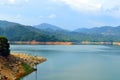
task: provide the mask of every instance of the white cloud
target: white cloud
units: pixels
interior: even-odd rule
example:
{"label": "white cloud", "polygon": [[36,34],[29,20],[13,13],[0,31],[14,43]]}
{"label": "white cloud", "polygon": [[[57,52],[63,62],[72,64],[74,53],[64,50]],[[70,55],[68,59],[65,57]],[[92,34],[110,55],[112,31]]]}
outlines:
{"label": "white cloud", "polygon": [[52,19],[57,17],[56,14],[50,14],[48,15],[41,15],[37,18],[42,19]]}
{"label": "white cloud", "polygon": [[107,14],[111,14],[115,15],[113,14],[120,16],[119,13],[120,15],[120,0],[57,0],[57,1],[69,6],[71,8],[80,12],[86,13],[90,13],[88,14],[93,13],[91,14],[95,13]]}
{"label": "white cloud", "polygon": [[41,19],[45,17],[40,15],[41,16],[37,17]]}
{"label": "white cloud", "polygon": [[29,2],[29,0],[0,0],[0,7],[1,5],[4,6],[8,6],[13,5],[11,6],[16,5],[14,6],[24,4]]}
{"label": "white cloud", "polygon": [[51,14],[47,17],[52,19],[56,17],[56,15],[55,14]]}
{"label": "white cloud", "polygon": [[17,1],[15,0],[7,0],[9,1],[9,3],[13,4]]}
{"label": "white cloud", "polygon": [[70,6],[70,7],[79,11],[92,11],[93,12],[101,9],[101,4],[93,0],[92,2],[89,0],[61,0],[61,1]]}

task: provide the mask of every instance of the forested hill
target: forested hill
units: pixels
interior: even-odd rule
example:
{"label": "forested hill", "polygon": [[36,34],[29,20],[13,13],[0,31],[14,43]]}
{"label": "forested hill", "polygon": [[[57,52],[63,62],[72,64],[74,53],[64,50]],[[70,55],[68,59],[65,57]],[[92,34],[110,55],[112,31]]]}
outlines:
{"label": "forested hill", "polygon": [[49,24],[44,23],[36,26],[35,27],[43,31],[46,31],[47,34],[50,34],[56,36],[57,39],[61,39],[67,41],[79,42],[82,41],[101,41],[106,42],[106,41],[110,42],[115,41],[120,41],[120,26],[115,27],[109,26],[105,26],[90,28],[91,29],[85,28],[80,28],[73,31],[65,30],[57,26]]}
{"label": "forested hill", "polygon": [[120,26],[115,27],[109,26],[103,26],[101,27],[96,27],[88,29],[86,28],[80,28],[75,30],[75,32],[81,33],[92,34],[96,34],[109,35],[115,35],[115,36],[120,34]]}
{"label": "forested hill", "polygon": [[74,30],[74,32],[86,34],[92,35],[94,40],[97,39],[99,40],[97,41],[120,41],[120,26],[112,27],[114,26],[102,26],[100,27],[96,27],[88,29],[86,28],[81,28]]}
{"label": "forested hill", "polygon": [[40,24],[41,25],[32,26],[28,26],[12,22],[4,21],[0,21],[0,35],[5,36],[11,41],[34,41],[32,40],[45,42],[50,41],[71,41],[75,42],[86,41],[120,41],[120,26],[116,27],[108,26],[101,27],[97,28],[99,27],[89,29],[83,28],[77,29],[73,31],[65,30],[57,26],[46,23]]}
{"label": "forested hill", "polygon": [[33,41],[31,40],[40,41],[56,41],[57,40],[54,36],[45,34],[45,32],[35,28],[31,26],[27,26],[16,23],[5,21],[0,21],[0,34],[1,36],[5,36],[11,41]]}

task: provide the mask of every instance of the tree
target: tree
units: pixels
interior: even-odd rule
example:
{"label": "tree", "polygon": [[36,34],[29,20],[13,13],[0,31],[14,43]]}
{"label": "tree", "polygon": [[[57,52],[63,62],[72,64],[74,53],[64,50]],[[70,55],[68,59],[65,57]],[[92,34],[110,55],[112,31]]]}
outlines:
{"label": "tree", "polygon": [[9,46],[10,48],[8,41],[9,40],[5,37],[4,36],[0,36],[0,56],[6,57],[9,56],[10,52]]}

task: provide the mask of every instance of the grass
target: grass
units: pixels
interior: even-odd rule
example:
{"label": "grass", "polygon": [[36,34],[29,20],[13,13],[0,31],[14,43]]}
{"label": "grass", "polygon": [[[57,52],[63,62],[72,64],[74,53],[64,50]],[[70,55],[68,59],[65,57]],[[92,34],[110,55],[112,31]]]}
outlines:
{"label": "grass", "polygon": [[34,70],[32,67],[27,64],[26,65],[25,63],[21,65],[23,66],[25,71],[28,73],[29,73]]}
{"label": "grass", "polygon": [[18,80],[22,80],[20,79],[31,73],[34,71],[35,71],[35,69],[27,64],[23,63],[22,65],[25,71],[25,73],[22,77],[17,79]]}

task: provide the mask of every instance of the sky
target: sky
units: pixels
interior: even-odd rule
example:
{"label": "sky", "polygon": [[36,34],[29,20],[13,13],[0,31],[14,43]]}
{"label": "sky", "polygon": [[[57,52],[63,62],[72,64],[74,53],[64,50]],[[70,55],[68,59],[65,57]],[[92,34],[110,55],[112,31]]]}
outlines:
{"label": "sky", "polygon": [[0,20],[5,20],[13,22],[15,22],[26,25],[37,25],[43,23],[47,23],[59,26],[64,29],[73,30],[79,28],[88,28],[104,26],[119,26],[120,24],[120,0],[0,0]]}

